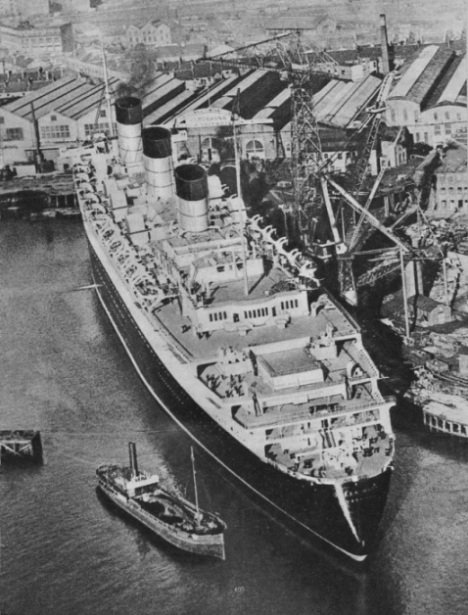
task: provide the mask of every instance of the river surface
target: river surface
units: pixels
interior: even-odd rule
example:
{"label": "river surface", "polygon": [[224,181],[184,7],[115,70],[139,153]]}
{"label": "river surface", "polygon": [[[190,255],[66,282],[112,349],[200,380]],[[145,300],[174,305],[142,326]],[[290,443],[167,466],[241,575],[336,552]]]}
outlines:
{"label": "river surface", "polygon": [[51,220],[31,224],[21,221],[0,222],[0,341],[3,354],[0,369],[0,429],[33,428],[42,430],[46,459],[45,465],[20,467],[4,464],[0,469],[0,539],[1,543],[0,610],[3,615],[193,614],[318,615],[466,615],[468,600],[468,444],[426,433],[400,409],[393,414],[397,428],[397,454],[381,544],[363,571],[313,546],[304,544],[259,508],[244,491],[221,475],[212,462],[196,453],[200,501],[204,508],[219,512],[228,524],[226,539],[227,562],[200,559],[177,552],[121,516],[96,493],[94,471],[101,462],[126,462],[128,441],[136,441],[141,467],[158,472],[168,485],[193,498],[189,441],[155,404],[139,380],[92,290],[76,290],[91,281],[86,241],[79,222]]}

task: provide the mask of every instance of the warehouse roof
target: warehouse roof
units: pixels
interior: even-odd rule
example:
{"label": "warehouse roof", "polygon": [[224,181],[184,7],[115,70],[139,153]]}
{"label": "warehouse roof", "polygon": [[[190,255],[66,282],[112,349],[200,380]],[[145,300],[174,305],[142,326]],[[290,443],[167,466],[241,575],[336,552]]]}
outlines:
{"label": "warehouse roof", "polygon": [[146,109],[151,111],[160,105],[157,104],[160,100],[164,105],[167,101],[167,97],[171,95],[172,92],[175,97],[183,89],[185,89],[185,84],[184,82],[169,75],[163,74],[155,79],[149,87],[142,101],[144,110]]}
{"label": "warehouse roof", "polygon": [[144,122],[145,126],[152,124],[159,124],[165,122],[175,114],[179,114],[181,109],[186,103],[191,101],[195,94],[189,90],[184,90],[162,106],[158,108],[145,117]]}
{"label": "warehouse roof", "polygon": [[251,119],[257,112],[271,101],[284,87],[284,83],[282,83],[278,74],[274,72],[262,69],[257,69],[243,78],[220,98],[210,105],[214,108],[231,110],[235,105],[238,89],[240,92],[240,115],[246,119]]}
{"label": "warehouse roof", "polygon": [[213,107],[223,108],[234,99],[237,95],[239,89],[241,93],[245,91],[261,79],[269,72],[262,69],[258,69],[250,73],[231,89],[227,91],[225,95],[221,98],[214,102]]}
{"label": "warehouse roof", "polygon": [[[76,77],[65,77],[37,91],[30,92],[21,98],[4,106],[3,109],[32,122],[32,105],[37,119],[38,119],[54,111],[74,120],[78,119],[97,107],[104,100],[105,88],[103,81],[96,83]],[[119,83],[118,79],[110,77],[109,86],[111,94],[115,92]]]}
{"label": "warehouse roof", "polygon": [[378,91],[382,82],[381,78],[369,74],[365,79],[357,82],[347,82],[340,80],[332,80],[313,97],[315,117],[318,122],[334,127],[345,128],[349,126],[364,111]]}
{"label": "warehouse roof", "polygon": [[461,105],[466,107],[467,103],[467,63],[466,56],[457,56],[454,60],[429,98],[426,105],[428,107],[432,107],[437,105],[450,104]]}
{"label": "warehouse roof", "polygon": [[290,101],[291,97],[291,93],[289,87],[283,90],[276,96],[262,109],[255,115],[255,119],[261,119],[270,118],[282,105],[286,104]]}
{"label": "warehouse roof", "polygon": [[212,102],[229,90],[234,83],[239,79],[237,75],[235,75],[217,83],[204,92],[201,96],[199,96],[184,109],[184,113],[190,112],[202,108],[210,106]]}
{"label": "warehouse roof", "polygon": [[422,106],[427,103],[428,98],[454,62],[457,54],[449,49],[436,45],[429,45],[420,51],[414,59],[408,63],[400,79],[390,93],[388,99],[404,99],[412,101]]}

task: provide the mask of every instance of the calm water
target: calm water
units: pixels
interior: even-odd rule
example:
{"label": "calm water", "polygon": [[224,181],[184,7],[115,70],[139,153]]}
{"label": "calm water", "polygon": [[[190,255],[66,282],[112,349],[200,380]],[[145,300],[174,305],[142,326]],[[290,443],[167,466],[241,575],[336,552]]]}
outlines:
{"label": "calm water", "polygon": [[0,470],[1,612],[15,615],[112,614],[256,614],[329,615],[466,614],[468,599],[468,446],[429,435],[396,415],[399,425],[396,464],[380,547],[365,571],[357,571],[344,562],[302,543],[262,512],[242,491],[219,474],[211,462],[198,456],[201,505],[220,512],[228,524],[226,562],[196,559],[177,552],[128,522],[95,493],[94,470],[100,462],[125,461],[128,440],[136,441],[142,466],[157,470],[168,484],[191,496],[189,441],[156,406],[138,379],[92,292],[74,290],[91,282],[85,238],[79,223],[51,221],[30,224],[18,221],[2,221],[0,229],[0,341],[3,355],[0,370],[0,428],[39,428],[43,432],[46,458],[44,467],[21,468],[4,465]]}

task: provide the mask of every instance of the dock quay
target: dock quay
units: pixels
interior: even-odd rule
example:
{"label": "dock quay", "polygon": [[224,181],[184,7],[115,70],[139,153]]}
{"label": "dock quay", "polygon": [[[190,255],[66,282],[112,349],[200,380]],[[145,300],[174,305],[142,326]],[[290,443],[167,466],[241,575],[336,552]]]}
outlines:
{"label": "dock quay", "polygon": [[39,431],[31,430],[5,430],[0,432],[0,466],[3,462],[18,461],[29,461],[39,463],[43,463],[43,451],[41,435]]}
{"label": "dock quay", "polygon": [[16,177],[0,183],[0,215],[7,215],[16,212],[20,215],[39,212],[45,210],[68,211],[74,209],[78,212],[72,175],[68,173],[50,173],[46,174]]}

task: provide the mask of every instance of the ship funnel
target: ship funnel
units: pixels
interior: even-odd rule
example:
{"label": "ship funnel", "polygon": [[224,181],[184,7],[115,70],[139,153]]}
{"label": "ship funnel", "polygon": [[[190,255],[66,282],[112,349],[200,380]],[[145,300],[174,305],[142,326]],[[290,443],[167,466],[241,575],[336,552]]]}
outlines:
{"label": "ship funnel", "polygon": [[120,155],[123,163],[128,164],[141,162],[142,156],[141,126],[142,118],[142,109],[141,102],[138,98],[127,96],[118,99],[115,104],[117,125],[118,140]]}
{"label": "ship funnel", "polygon": [[176,192],[178,199],[178,219],[180,228],[185,231],[196,232],[201,232],[207,230],[209,224],[208,217],[208,185],[206,173],[203,168],[197,165],[189,164],[185,164],[176,168],[175,173]]}
{"label": "ship funnel", "polygon": [[174,185],[172,151],[171,134],[169,130],[165,128],[156,126],[152,126],[144,129],[142,134],[143,140],[143,155],[146,179],[149,194],[159,196],[162,198],[171,198],[174,193]]}
{"label": "ship funnel", "polygon": [[136,447],[135,443],[131,442],[129,444],[129,453],[130,467],[132,471],[132,475],[135,476],[139,475],[138,474],[138,467],[137,458]]}

